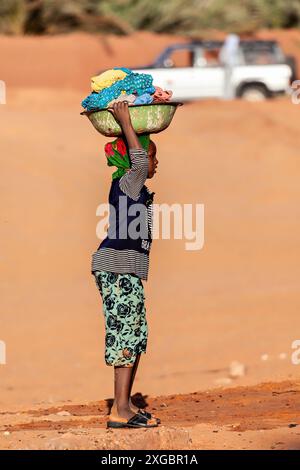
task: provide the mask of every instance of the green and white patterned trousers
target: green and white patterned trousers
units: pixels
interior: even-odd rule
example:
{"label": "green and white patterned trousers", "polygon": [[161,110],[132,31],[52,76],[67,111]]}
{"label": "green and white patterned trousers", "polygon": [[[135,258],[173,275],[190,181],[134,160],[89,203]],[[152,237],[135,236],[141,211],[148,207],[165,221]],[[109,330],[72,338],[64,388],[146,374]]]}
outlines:
{"label": "green and white patterned trousers", "polygon": [[139,277],[129,274],[119,274],[111,272],[101,271],[95,271],[94,273],[96,284],[101,294],[103,305],[103,311],[105,319],[105,361],[107,365],[116,366],[131,367],[135,361],[137,355],[146,352],[148,332],[148,328],[146,316],[144,289],[142,281]]}

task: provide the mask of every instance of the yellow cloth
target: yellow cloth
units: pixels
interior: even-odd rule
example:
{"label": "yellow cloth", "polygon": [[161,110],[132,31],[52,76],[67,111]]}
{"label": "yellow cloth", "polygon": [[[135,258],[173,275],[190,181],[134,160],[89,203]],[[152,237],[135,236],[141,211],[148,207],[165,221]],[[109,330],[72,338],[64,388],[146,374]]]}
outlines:
{"label": "yellow cloth", "polygon": [[92,77],[91,80],[91,87],[93,91],[98,92],[102,91],[102,90],[111,86],[112,85],[117,81],[124,79],[127,75],[123,70],[118,70],[110,69],[97,76]]}

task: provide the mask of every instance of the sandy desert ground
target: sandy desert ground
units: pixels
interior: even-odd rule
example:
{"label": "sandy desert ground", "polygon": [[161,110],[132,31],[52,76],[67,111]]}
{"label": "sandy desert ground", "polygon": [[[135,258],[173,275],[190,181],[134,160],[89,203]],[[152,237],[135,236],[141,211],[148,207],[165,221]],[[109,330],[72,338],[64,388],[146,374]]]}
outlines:
{"label": "sandy desert ground", "polygon": [[149,450],[153,449],[168,450],[178,449],[185,450],[199,449],[208,450],[256,449],[261,450],[299,450],[300,445],[299,418],[295,419],[295,409],[299,409],[299,384],[289,381],[279,383],[269,383],[253,386],[218,389],[188,394],[178,394],[147,399],[139,394],[135,395],[136,404],[149,406],[163,420],[158,428],[140,430],[132,429],[118,430],[106,429],[105,425],[110,404],[110,400],[82,403],[64,403],[39,407],[35,405],[29,409],[16,409],[0,414],[0,447],[4,449],[76,450],[82,449],[99,450]]}
{"label": "sandy desert ground", "polygon": [[[153,446],[167,448],[172,440],[172,425],[182,429],[182,445],[209,448],[225,447],[270,448],[280,441],[293,448],[299,445],[299,431],[287,424],[299,423],[299,367],[291,363],[292,341],[300,339],[299,294],[300,263],[299,108],[287,97],[261,103],[206,101],[186,105],[179,109],[169,129],[155,138],[158,148],[159,170],[149,186],[155,193],[156,203],[199,203],[205,206],[205,243],[201,251],[185,251],[185,240],[155,240],[152,248],[149,281],[145,283],[149,330],[149,346],[138,373],[134,392],[149,397],[149,404],[160,409],[161,403],[176,403],[178,422],[162,409],[166,424],[165,437],[158,437]],[[132,38],[97,38],[84,35],[73,35],[48,38],[0,38],[0,48],[3,59],[2,76],[7,86],[7,104],[0,106],[1,209],[2,243],[1,321],[0,338],[7,346],[7,364],[0,366],[1,448],[20,447],[33,448],[39,433],[55,440],[59,432],[70,432],[74,421],[61,430],[43,424],[26,428],[27,421],[47,422],[47,417],[71,406],[84,408],[84,419],[103,427],[103,418],[95,410],[105,410],[103,400],[111,398],[113,390],[112,369],[104,366],[103,322],[100,297],[90,272],[90,256],[99,244],[96,234],[96,207],[107,200],[111,170],[104,164],[103,145],[108,140],[96,133],[86,118],[80,115],[80,101],[89,93],[89,78],[96,70],[120,64],[131,66],[146,63],[171,39],[140,33]],[[272,424],[263,440],[264,423],[243,426],[245,410],[260,390],[266,400],[263,414],[267,422],[269,413]],[[205,408],[206,393],[217,398],[219,391],[230,399],[224,404],[226,417],[217,415],[214,421],[209,420],[211,407]],[[288,52],[300,54],[300,33],[277,33]],[[245,374],[237,378],[231,377],[230,367],[233,360],[245,365]],[[237,393],[243,409],[236,409],[232,420],[231,401]],[[200,430],[192,444],[185,428],[192,425]],[[84,423],[82,430],[87,448],[94,445]],[[291,400],[289,405],[274,399],[276,390]],[[192,405],[195,391],[201,403],[201,410]],[[258,423],[257,415],[249,405],[250,421]],[[227,426],[240,425],[236,433],[229,432]],[[190,410],[188,424],[185,420],[185,409]]]}

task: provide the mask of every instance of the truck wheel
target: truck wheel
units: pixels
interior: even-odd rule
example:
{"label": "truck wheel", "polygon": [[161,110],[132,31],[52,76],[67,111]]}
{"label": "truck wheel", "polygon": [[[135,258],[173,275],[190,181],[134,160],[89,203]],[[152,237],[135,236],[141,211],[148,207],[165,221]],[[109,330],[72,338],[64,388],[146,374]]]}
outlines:
{"label": "truck wheel", "polygon": [[245,100],[248,101],[254,102],[263,101],[270,97],[270,94],[264,85],[254,84],[253,85],[249,84],[249,85],[244,86],[240,93],[240,97]]}

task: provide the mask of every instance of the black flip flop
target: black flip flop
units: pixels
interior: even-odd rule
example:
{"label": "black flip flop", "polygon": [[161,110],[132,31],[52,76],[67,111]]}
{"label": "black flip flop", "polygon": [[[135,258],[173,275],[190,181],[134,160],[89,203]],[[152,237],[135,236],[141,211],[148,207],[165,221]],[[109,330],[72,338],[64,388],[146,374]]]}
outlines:
{"label": "black flip flop", "polygon": [[158,425],[159,423],[160,425],[161,421],[159,418],[155,417],[154,417],[148,412],[142,409],[139,409],[138,412],[140,414],[145,417],[145,418],[149,420],[151,419],[155,419],[157,422]]}
{"label": "black flip flop", "polygon": [[148,428],[157,427],[159,423],[153,424],[148,424],[148,419],[143,415],[139,413],[137,413],[126,422],[114,421],[108,421],[107,424],[107,428]]}

